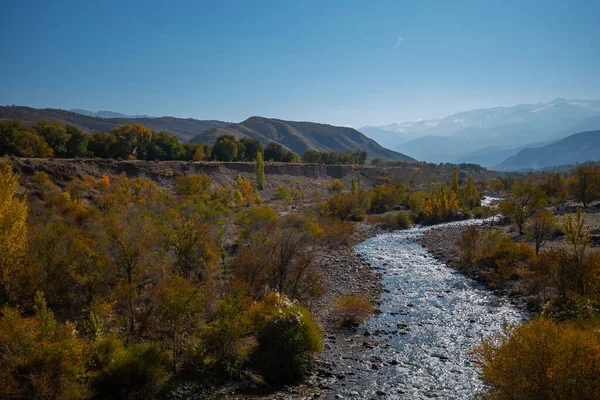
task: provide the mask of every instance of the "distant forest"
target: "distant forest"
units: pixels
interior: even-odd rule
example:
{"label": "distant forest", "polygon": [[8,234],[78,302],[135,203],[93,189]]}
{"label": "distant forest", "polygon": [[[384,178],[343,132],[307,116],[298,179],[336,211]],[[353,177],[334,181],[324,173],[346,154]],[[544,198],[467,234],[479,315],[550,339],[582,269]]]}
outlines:
{"label": "distant forest", "polygon": [[178,138],[166,132],[153,132],[139,124],[124,125],[113,128],[110,133],[99,131],[87,134],[73,125],[67,124],[63,126],[57,122],[52,123],[41,119],[31,126],[16,120],[4,121],[0,122],[0,155],[40,158],[66,158],[93,157],[113,159],[163,160],[184,160],[203,161],[201,160],[251,162],[255,161],[258,153],[264,153],[264,161],[317,163],[324,164],[355,164],[364,165],[367,158],[367,150],[360,150],[341,152],[318,152],[314,150],[307,150],[302,158],[278,143],[272,142],[265,146],[257,140],[246,138],[237,139],[228,135],[220,136],[212,147],[205,144],[182,143]]}

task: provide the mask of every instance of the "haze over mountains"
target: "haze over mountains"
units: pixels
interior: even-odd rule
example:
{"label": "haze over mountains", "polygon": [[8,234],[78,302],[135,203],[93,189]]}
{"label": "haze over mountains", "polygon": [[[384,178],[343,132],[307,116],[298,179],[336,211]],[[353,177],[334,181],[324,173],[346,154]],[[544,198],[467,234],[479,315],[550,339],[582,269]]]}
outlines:
{"label": "haze over mountains", "polygon": [[128,115],[112,111],[98,111],[96,112],[83,109],[70,109],[69,111],[79,114],[83,115],[92,116],[103,118],[155,118],[146,114],[138,115]]}
{"label": "haze over mountains", "polygon": [[443,118],[373,127],[367,126],[359,129],[364,133],[385,146],[402,152],[417,159],[432,162],[470,162],[489,167],[497,165],[526,147],[538,147],[579,132],[600,129],[600,100],[568,100],[559,98],[549,102],[533,104],[523,104],[511,107],[499,107],[462,112]]}

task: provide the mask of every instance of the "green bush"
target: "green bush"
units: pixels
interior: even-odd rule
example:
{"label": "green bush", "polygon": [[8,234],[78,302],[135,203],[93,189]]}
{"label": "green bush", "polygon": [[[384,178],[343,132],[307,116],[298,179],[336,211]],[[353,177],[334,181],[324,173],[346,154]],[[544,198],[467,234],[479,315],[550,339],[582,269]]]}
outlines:
{"label": "green bush", "polygon": [[367,217],[367,221],[372,224],[376,224],[392,228],[408,229],[412,226],[412,222],[410,218],[405,214],[401,212],[397,213],[382,215],[371,215]]}
{"label": "green bush", "polygon": [[168,368],[170,361],[168,353],[160,349],[156,343],[130,345],[125,349],[113,338],[105,340],[99,344],[99,359],[103,361],[104,365],[94,382],[96,398],[103,399],[147,399],[156,397],[170,376]]}
{"label": "green bush", "polygon": [[323,348],[321,331],[311,316],[307,309],[277,293],[273,291],[261,302],[254,305],[250,312],[259,346],[253,356],[253,364],[268,383],[275,385],[282,385],[298,381],[303,375],[312,355]]}

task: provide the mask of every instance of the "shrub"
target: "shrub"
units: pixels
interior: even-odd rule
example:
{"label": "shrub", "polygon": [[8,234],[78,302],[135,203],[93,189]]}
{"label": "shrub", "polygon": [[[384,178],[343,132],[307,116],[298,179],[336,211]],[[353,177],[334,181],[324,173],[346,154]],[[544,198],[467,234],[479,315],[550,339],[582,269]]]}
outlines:
{"label": "shrub", "polygon": [[285,204],[289,204],[291,202],[292,198],[289,189],[286,185],[280,185],[275,189],[274,196],[275,199],[280,201]]}
{"label": "shrub", "polygon": [[597,399],[600,392],[600,342],[594,329],[583,329],[568,323],[557,323],[547,319],[540,318],[515,328],[506,328],[503,333],[487,339],[474,351],[478,364],[482,371],[482,379],[489,389],[487,399]]}
{"label": "shrub", "polygon": [[329,185],[328,189],[330,193],[340,193],[345,189],[345,185],[344,184],[341,180],[337,179],[336,179]]}
{"label": "shrub", "polygon": [[271,292],[263,301],[254,305],[250,310],[250,314],[259,344],[253,360],[261,375],[271,384],[281,385],[295,382],[303,376],[308,362],[314,353],[321,351],[323,345],[321,331],[316,324],[307,309],[275,292]]}
{"label": "shrub", "polygon": [[343,245],[348,245],[351,243],[351,239],[354,232],[354,225],[350,223],[344,222],[337,219],[323,219],[320,224],[323,230],[323,234],[322,238],[324,243],[333,248]]}
{"label": "shrub", "polygon": [[170,361],[168,354],[155,343],[130,345],[125,350],[116,338],[103,340],[99,347],[104,365],[93,385],[95,389],[97,398],[108,399],[143,399],[154,398],[160,391],[170,376],[168,368]]}
{"label": "shrub", "polygon": [[406,214],[400,212],[398,213],[389,214],[383,215],[371,215],[367,217],[367,221],[371,224],[376,224],[384,226],[393,228],[408,229],[412,226],[412,222]]}
{"label": "shrub", "polygon": [[76,331],[73,325],[56,323],[53,313],[47,309],[42,296],[38,293],[36,300],[36,316],[23,318],[17,310],[4,306],[0,323],[0,398],[33,398],[76,399],[88,398],[88,393],[85,385],[85,361],[86,347],[84,342],[75,336]]}
{"label": "shrub", "polygon": [[336,299],[333,306],[338,318],[339,323],[343,326],[355,326],[365,322],[375,310],[372,304],[365,298],[357,294],[350,294]]}
{"label": "shrub", "polygon": [[349,193],[343,194],[335,194],[321,206],[321,213],[326,216],[332,216],[338,218],[342,221],[350,220],[351,221],[362,221],[366,216],[366,208],[361,205],[360,200],[356,195]]}

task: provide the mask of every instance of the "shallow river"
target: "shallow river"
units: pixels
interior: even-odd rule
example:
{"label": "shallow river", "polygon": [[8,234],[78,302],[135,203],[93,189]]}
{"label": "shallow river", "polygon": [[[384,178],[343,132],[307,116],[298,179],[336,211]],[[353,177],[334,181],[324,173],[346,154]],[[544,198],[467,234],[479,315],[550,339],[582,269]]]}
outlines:
{"label": "shallow river", "polygon": [[[503,324],[521,322],[527,317],[507,300],[496,296],[470,279],[435,260],[427,250],[415,241],[429,228],[415,228],[411,230],[385,233],[369,239],[356,246],[355,250],[382,274],[387,293],[382,296],[381,314],[375,316],[363,327],[371,332],[375,332],[382,343],[374,349],[375,355],[370,362],[377,363],[373,371],[357,372],[353,379],[346,380],[344,384],[343,397],[418,399],[423,398],[467,399],[482,391],[483,387],[468,352],[483,338],[501,330]],[[451,224],[469,224],[475,221],[465,221]]]}

